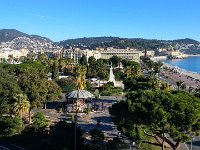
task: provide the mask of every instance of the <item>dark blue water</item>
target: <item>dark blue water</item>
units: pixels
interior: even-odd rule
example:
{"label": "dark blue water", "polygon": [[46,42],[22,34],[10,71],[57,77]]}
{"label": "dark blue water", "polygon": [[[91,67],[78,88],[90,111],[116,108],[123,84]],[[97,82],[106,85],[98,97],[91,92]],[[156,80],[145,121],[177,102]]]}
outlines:
{"label": "dark blue water", "polygon": [[163,60],[161,61],[169,64],[173,66],[177,66],[178,67],[189,71],[194,72],[200,73],[200,56],[191,56],[185,59],[171,59]]}

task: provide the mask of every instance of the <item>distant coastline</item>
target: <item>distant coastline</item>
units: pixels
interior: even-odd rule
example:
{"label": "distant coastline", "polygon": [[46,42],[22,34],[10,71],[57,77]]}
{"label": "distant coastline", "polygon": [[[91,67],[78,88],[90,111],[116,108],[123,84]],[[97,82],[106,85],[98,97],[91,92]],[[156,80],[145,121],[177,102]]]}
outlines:
{"label": "distant coastline", "polygon": [[161,61],[161,62],[169,64],[171,66],[180,68],[180,69],[185,71],[186,73],[187,71],[195,73],[200,74],[200,68],[199,63],[200,65],[200,55],[188,55],[188,57],[184,59],[171,59],[173,60],[165,59],[160,59],[156,61]]}
{"label": "distant coastline", "polygon": [[200,56],[200,54],[186,54],[188,57],[193,56]]}

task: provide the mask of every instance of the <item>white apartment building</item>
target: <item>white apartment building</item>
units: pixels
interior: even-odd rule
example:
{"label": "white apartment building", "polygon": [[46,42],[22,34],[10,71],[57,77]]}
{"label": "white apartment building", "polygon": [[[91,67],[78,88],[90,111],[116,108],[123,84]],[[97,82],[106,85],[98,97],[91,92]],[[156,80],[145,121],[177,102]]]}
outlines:
{"label": "white apartment building", "polygon": [[87,50],[89,49],[82,50],[78,48],[74,49],[66,49],[63,51],[63,55],[62,57],[66,58],[70,58],[74,60],[75,64],[76,63],[78,62],[78,58],[79,59],[84,55],[85,55],[87,59],[92,56],[96,59],[100,59],[101,57],[101,53],[99,51],[95,50]]}

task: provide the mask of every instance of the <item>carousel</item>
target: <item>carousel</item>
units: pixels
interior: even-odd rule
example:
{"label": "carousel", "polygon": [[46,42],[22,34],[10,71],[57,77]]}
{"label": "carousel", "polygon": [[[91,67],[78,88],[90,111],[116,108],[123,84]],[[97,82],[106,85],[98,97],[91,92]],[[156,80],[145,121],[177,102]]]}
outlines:
{"label": "carousel", "polygon": [[89,92],[90,91],[84,90],[75,90],[65,95],[66,96],[67,104],[71,106],[71,111],[73,112],[77,111],[79,112],[83,112],[85,108],[88,108],[88,105],[91,104],[92,100],[93,97],[94,99],[94,95]]}

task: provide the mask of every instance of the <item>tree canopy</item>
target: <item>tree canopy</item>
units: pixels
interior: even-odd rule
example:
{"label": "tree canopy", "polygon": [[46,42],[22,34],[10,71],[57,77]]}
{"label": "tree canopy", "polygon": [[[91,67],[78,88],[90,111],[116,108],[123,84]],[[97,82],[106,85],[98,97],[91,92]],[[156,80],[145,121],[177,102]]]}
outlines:
{"label": "tree canopy", "polygon": [[[127,101],[122,101],[113,105],[110,112],[114,117],[114,121],[118,126],[119,129],[128,134],[132,136],[133,139],[138,140],[135,142],[144,142],[145,140],[144,135],[154,137],[158,141],[157,145],[162,146],[163,141],[168,144],[174,149],[178,149],[180,143],[189,140],[189,134],[192,132],[198,133],[200,130],[200,99],[199,99],[188,93],[182,91],[170,92],[158,90],[153,91],[149,90],[142,90],[137,92],[130,92],[127,96]],[[171,139],[167,138],[168,134]]]}

